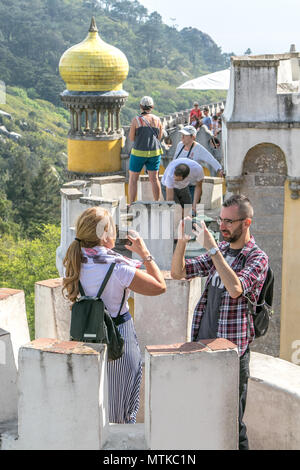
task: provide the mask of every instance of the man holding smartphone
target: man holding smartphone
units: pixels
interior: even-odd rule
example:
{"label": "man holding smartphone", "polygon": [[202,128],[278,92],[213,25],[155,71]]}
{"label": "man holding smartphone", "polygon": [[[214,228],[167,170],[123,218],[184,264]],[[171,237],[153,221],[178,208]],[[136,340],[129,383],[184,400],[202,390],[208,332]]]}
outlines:
{"label": "man holding smartphone", "polygon": [[248,197],[241,195],[235,195],[226,200],[223,204],[218,222],[224,241],[218,244],[203,222],[201,227],[196,227],[197,241],[208,251],[204,255],[185,260],[186,245],[191,238],[184,233],[184,220],[180,223],[177,243],[172,262],[171,274],[174,279],[191,279],[198,276],[207,278],[204,291],[195,309],[192,327],[191,341],[198,341],[202,339],[225,338],[237,345],[240,359],[239,412],[239,450],[245,450],[249,449],[246,427],[243,421],[243,416],[246,405],[247,387],[249,372],[250,352],[249,345],[255,337],[255,333],[252,314],[249,318],[247,296],[256,305],[268,271],[268,257],[256,244],[254,238],[250,234],[250,228],[253,216],[253,209]]}

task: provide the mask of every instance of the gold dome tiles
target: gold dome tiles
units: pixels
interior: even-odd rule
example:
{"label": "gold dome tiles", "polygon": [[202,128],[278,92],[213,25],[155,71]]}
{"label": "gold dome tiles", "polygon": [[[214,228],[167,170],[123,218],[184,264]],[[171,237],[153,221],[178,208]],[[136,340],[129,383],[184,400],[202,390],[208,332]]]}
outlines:
{"label": "gold dome tiles", "polygon": [[67,85],[67,89],[73,91],[114,91],[122,89],[122,83],[127,78],[129,67],[127,59],[123,52],[116,48],[104,42],[99,36],[97,31],[91,31],[90,27],[90,32],[85,40],[67,50],[63,55],[60,60],[59,68],[61,76]]}

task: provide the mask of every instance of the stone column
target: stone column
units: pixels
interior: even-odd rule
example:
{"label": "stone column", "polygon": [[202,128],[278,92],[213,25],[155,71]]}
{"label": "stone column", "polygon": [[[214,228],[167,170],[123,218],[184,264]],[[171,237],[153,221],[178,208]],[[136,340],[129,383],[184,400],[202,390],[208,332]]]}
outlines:
{"label": "stone column", "polygon": [[121,108],[119,106],[116,111],[116,130],[119,132],[121,128],[120,121],[120,112]]}
{"label": "stone column", "polygon": [[101,108],[101,133],[102,135],[106,135],[105,120],[105,115],[106,111],[105,108]]}
{"label": "stone column", "polygon": [[199,343],[189,343],[147,347],[145,361],[145,427],[146,449],[161,450],[165,449],[176,450],[237,450],[238,436],[239,359],[236,346],[224,339],[204,340]]}
{"label": "stone column", "polygon": [[114,134],[115,129],[114,122],[114,110],[112,107],[109,111],[110,117],[111,127],[110,134]]}
{"label": "stone column", "polygon": [[97,109],[96,114],[97,112],[96,119],[96,128],[95,130],[96,134],[100,134],[101,130],[101,114],[100,109]]}
{"label": "stone column", "polygon": [[19,364],[19,388],[22,392],[19,398],[18,410],[19,428],[19,438],[15,445],[17,449],[32,450],[101,450],[107,438],[108,416],[108,405],[106,374],[106,345],[88,345],[77,342],[61,342],[51,339],[38,339],[22,347],[20,351]]}
{"label": "stone column", "polygon": [[81,133],[81,111],[80,109],[76,109],[76,129],[77,133]]}
{"label": "stone column", "polygon": [[92,133],[93,133],[94,129],[94,109],[88,109],[88,114],[89,128],[89,132]]}
{"label": "stone column", "polygon": [[89,122],[88,109],[85,109],[85,127],[84,131],[87,132],[89,132],[90,129]]}
{"label": "stone column", "polygon": [[71,128],[71,133],[73,134],[75,130],[75,112],[73,108],[71,108],[70,111]]}

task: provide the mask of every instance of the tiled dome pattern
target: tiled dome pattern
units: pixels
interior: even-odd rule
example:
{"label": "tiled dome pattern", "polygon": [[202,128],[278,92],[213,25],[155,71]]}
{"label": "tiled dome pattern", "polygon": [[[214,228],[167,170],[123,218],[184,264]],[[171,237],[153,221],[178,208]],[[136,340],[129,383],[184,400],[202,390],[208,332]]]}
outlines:
{"label": "tiled dome pattern", "polygon": [[104,42],[99,36],[97,30],[91,31],[84,41],[68,49],[62,56],[59,64],[59,68],[62,79],[66,82],[68,90],[75,91],[114,91],[122,89],[122,83],[127,78],[129,67],[127,59],[124,53],[118,49]]}

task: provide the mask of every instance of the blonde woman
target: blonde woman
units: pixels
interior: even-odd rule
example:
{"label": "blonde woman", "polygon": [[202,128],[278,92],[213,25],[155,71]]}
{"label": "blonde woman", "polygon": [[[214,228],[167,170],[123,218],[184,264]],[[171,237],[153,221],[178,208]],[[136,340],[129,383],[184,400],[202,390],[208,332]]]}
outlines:
{"label": "blonde woman", "polygon": [[[79,281],[84,291],[87,296],[96,296],[101,285],[112,263],[115,263],[115,267],[101,297],[112,318],[116,317],[120,311],[122,321],[118,328],[125,342],[125,350],[121,358],[107,363],[109,400],[109,421],[115,423],[135,423],[139,405],[139,396],[142,370],[141,365],[141,355],[132,318],[129,313],[128,298],[131,290],[135,292],[149,296],[155,296],[164,293],[166,289],[164,278],[142,239],[136,234],[128,236],[129,244],[125,248],[141,256],[141,262],[131,260],[113,251],[116,238],[116,229],[111,216],[107,210],[97,207],[86,209],[76,221],[76,238],[69,247],[64,260],[65,274],[63,281],[63,289],[67,291],[67,297],[74,303],[79,293]],[[146,270],[138,269],[143,263]]]}

